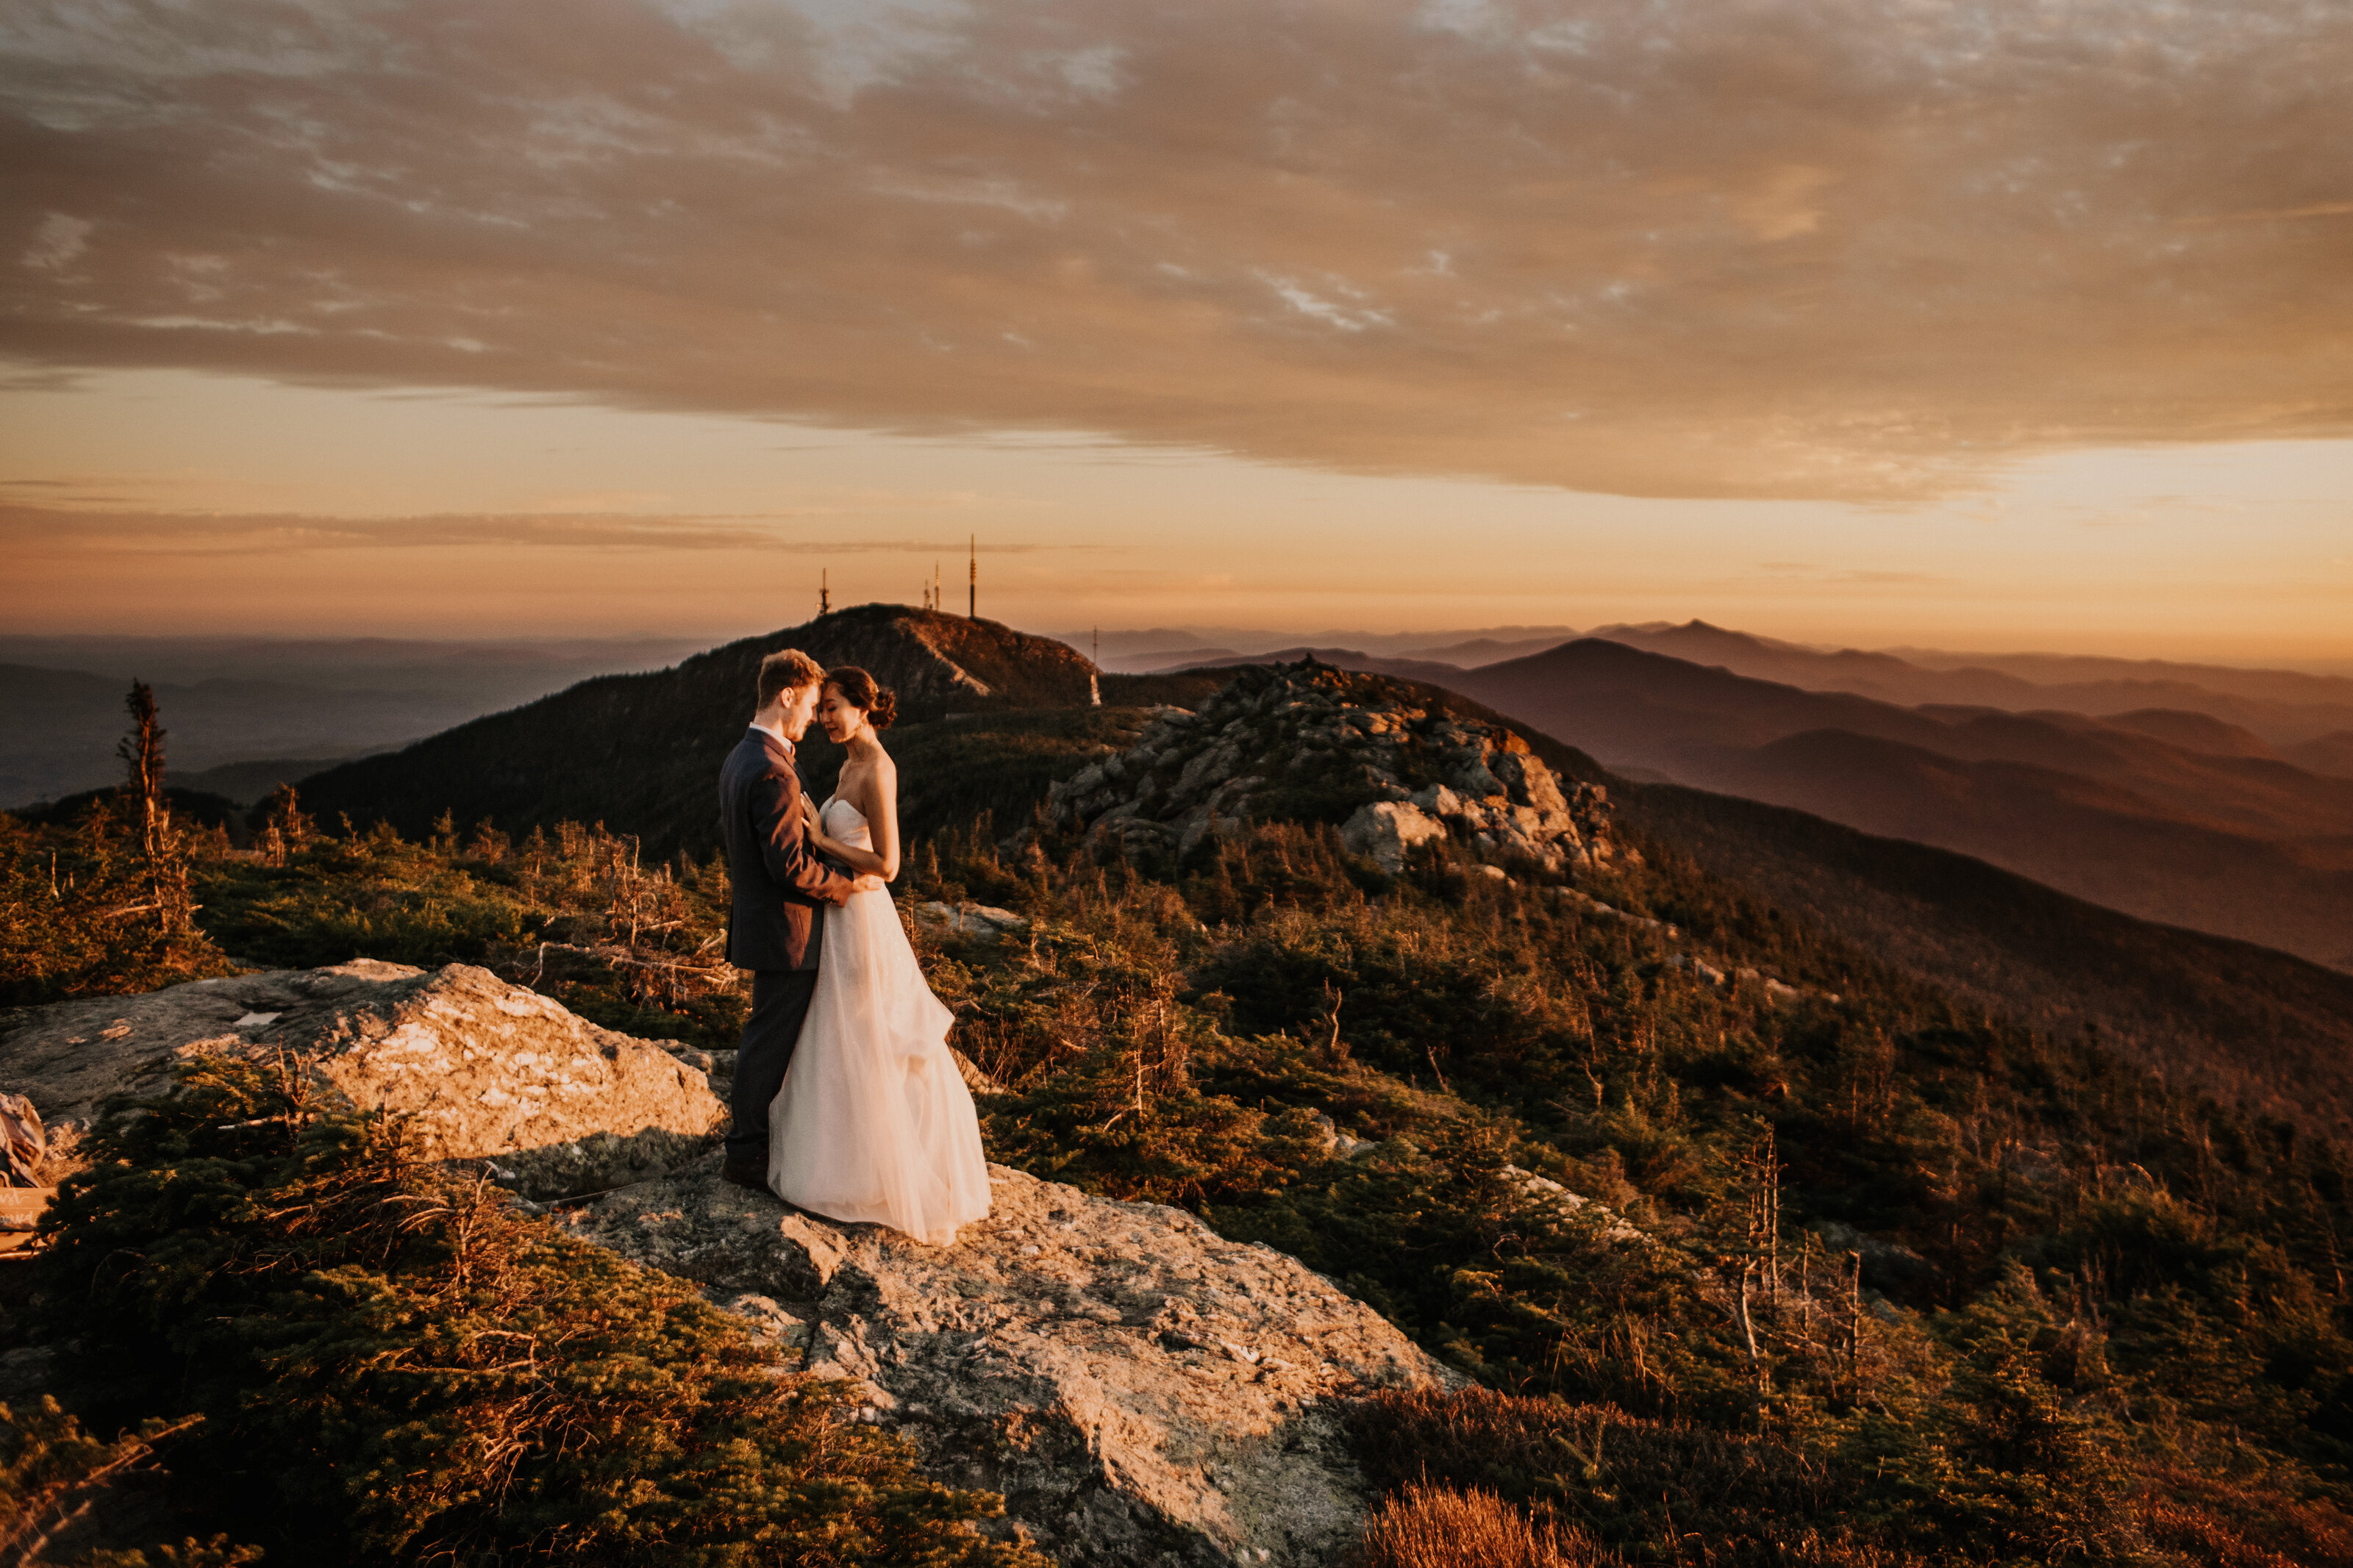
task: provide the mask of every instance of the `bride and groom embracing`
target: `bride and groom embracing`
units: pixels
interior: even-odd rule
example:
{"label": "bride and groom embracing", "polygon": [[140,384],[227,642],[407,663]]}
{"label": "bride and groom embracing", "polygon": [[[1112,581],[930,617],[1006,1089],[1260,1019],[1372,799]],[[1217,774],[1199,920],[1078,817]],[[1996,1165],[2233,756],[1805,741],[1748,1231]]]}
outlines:
{"label": "bride and groom embracing", "polygon": [[[956,1228],[988,1213],[990,1190],[975,1109],[944,1039],[953,1016],[928,989],[886,886],[900,866],[895,766],[876,734],[892,720],[893,696],[854,666],[827,671],[804,652],[785,649],[762,661],[752,725],[722,770],[719,791],[733,900],[726,958],[754,973],[753,1001],[735,1065],[723,1177],[833,1219],[883,1224],[932,1244],[952,1242]],[[796,773],[795,745],[814,720],[848,752],[833,795],[820,808],[809,805]]]}

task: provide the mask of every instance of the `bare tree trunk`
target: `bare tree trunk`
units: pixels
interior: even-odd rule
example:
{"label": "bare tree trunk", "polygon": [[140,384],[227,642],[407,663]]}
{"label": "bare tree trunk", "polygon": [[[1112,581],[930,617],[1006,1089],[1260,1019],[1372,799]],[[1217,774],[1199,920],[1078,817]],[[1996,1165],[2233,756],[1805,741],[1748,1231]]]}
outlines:
{"label": "bare tree trunk", "polygon": [[1860,1399],[1859,1361],[1860,1342],[1862,1254],[1858,1251],[1850,1251],[1846,1258],[1847,1270],[1849,1323],[1848,1370],[1851,1385],[1850,1398]]}
{"label": "bare tree trunk", "polygon": [[1738,1317],[1756,1384],[1760,1424],[1764,1418],[1764,1406],[1767,1390],[1767,1373],[1763,1365],[1751,1315],[1752,1279],[1757,1267],[1754,1259],[1743,1263],[1738,1280]]}
{"label": "bare tree trunk", "polygon": [[119,745],[118,753],[130,767],[125,788],[136,800],[140,808],[142,851],[159,926],[165,931],[185,931],[190,916],[186,868],[178,836],[173,829],[164,783],[164,737],[153,691],[145,683],[134,681],[125,701],[133,727]]}

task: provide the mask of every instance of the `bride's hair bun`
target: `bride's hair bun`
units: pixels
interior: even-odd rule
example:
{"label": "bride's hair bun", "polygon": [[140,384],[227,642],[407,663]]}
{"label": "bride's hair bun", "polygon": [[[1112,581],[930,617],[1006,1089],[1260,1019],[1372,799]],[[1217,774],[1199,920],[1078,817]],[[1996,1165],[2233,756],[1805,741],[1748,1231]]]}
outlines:
{"label": "bride's hair bun", "polygon": [[895,695],[890,689],[880,687],[870,674],[860,668],[845,666],[827,671],[823,682],[839,691],[849,703],[866,711],[871,724],[878,731],[890,727],[896,715]]}

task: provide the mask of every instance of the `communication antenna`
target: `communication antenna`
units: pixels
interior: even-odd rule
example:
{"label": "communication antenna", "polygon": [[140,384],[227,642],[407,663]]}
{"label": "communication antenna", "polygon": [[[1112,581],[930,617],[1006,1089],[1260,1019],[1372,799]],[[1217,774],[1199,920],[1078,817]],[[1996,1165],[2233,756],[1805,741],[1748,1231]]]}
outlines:
{"label": "communication antenna", "polygon": [[821,616],[829,613],[829,570],[822,570],[819,600],[819,613]]}
{"label": "communication antenna", "polygon": [[967,618],[976,620],[976,532],[971,536],[968,574],[968,605]]}

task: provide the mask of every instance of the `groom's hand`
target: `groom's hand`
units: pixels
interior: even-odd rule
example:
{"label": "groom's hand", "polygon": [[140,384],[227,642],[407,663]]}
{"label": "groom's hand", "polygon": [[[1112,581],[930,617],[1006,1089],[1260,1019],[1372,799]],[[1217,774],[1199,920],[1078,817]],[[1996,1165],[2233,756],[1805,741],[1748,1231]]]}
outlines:
{"label": "groom's hand", "polygon": [[862,893],[884,890],[887,885],[881,877],[871,873],[858,876],[852,882],[852,893]]}

